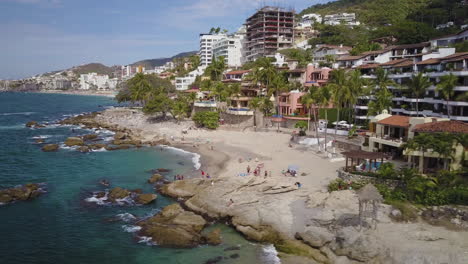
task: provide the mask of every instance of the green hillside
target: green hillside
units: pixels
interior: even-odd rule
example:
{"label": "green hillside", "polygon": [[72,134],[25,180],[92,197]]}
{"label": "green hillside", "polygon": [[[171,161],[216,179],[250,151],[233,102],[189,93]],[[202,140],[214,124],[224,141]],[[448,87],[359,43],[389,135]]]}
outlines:
{"label": "green hillside", "polygon": [[445,23],[449,21],[454,21],[456,25],[460,25],[468,23],[468,5],[463,4],[461,0],[340,0],[322,4],[318,4],[305,9],[299,15],[310,13],[318,13],[322,15],[344,12],[352,12],[356,13],[358,20],[368,25],[376,25],[395,24],[407,19],[408,20],[424,23],[434,27],[438,24]]}
{"label": "green hillside", "polygon": [[74,73],[78,75],[83,74],[85,74],[93,72],[100,74],[104,74],[108,75],[112,77],[114,72],[119,68],[117,66],[113,66],[109,67],[104,65],[100,63],[90,63],[85,65],[77,66],[72,69]]}
{"label": "green hillside", "polygon": [[169,58],[165,58],[151,59],[143,60],[133,63],[132,66],[140,66],[140,65],[146,68],[146,69],[150,69],[155,67],[164,65],[165,63],[171,61],[176,58],[185,57],[187,57],[193,55],[197,53],[197,51],[192,51],[190,52],[186,52],[180,53],[174,56]]}

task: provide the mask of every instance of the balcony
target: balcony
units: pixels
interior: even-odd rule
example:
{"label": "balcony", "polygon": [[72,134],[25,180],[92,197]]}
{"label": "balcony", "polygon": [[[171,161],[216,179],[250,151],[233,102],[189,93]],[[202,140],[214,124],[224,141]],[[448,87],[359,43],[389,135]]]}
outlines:
{"label": "balcony", "polygon": [[212,108],[216,108],[217,106],[217,102],[213,101],[196,101],[198,102],[194,102],[194,106],[197,107]]}
{"label": "balcony", "polygon": [[226,110],[227,115],[228,114],[236,115],[253,116],[254,112],[252,111],[248,108],[239,108],[231,107]]}

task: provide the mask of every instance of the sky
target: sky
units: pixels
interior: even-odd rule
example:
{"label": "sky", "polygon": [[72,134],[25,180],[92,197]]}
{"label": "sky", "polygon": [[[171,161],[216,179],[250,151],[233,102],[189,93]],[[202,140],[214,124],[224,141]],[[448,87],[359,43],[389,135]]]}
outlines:
{"label": "sky", "polygon": [[181,52],[198,50],[199,33],[208,32],[211,27],[219,27],[235,32],[254,11],[264,5],[274,5],[293,8],[298,12],[311,5],[331,1],[329,0],[139,0],[135,1],[127,0],[0,0],[0,79],[17,79],[55,70],[67,69],[73,66],[94,62],[99,62],[109,66],[130,64],[139,60],[166,57],[170,57]]}

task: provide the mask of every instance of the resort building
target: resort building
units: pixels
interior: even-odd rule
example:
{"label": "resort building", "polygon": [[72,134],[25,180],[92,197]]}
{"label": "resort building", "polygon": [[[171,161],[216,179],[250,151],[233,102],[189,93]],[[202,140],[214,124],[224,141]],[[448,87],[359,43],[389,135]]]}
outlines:
{"label": "resort building", "polygon": [[207,66],[199,66],[198,68],[193,71],[192,71],[185,76],[183,77],[177,77],[175,78],[175,82],[176,90],[181,91],[188,90],[193,83],[194,83],[197,76],[200,76],[204,74],[206,67]]}
{"label": "resort building", "polygon": [[453,34],[442,37],[436,38],[430,40],[431,45],[433,48],[438,47],[446,47],[452,44],[454,44],[459,43],[464,41],[468,41],[468,28],[465,28],[465,29],[461,31],[456,34]]}
{"label": "resort building", "polygon": [[253,15],[246,20],[246,61],[253,61],[260,57],[264,57],[269,55],[273,55],[278,49],[291,48],[294,42],[294,18],[295,12],[292,10],[282,9],[284,8],[266,6],[260,9]]}
{"label": "resort building", "polygon": [[312,13],[311,14],[307,14],[303,15],[300,24],[299,22],[299,26],[304,27],[313,27],[315,23],[321,24],[322,22],[322,17],[320,14],[316,14]]}
{"label": "resort building", "polygon": [[280,114],[285,118],[296,118],[303,119],[307,120],[307,111],[301,102],[301,98],[305,93],[295,90],[287,93],[282,93],[279,97],[279,104]]}
{"label": "resort building", "polygon": [[100,75],[96,73],[89,73],[87,74],[81,74],[80,77],[80,89],[85,90],[95,89],[96,90],[102,90],[109,89],[109,76],[107,75]]}
{"label": "resort building", "polygon": [[243,62],[244,53],[243,46],[244,35],[240,34],[236,34],[231,36],[226,36],[212,43],[212,48],[213,56],[216,58],[223,56],[225,61],[225,64],[229,67],[238,67],[242,66]]}
{"label": "resort building", "polygon": [[309,64],[306,69],[306,79],[304,85],[307,87],[317,86],[318,87],[323,86],[328,82],[332,69],[327,67],[316,68],[313,64]]}
{"label": "resort building", "polygon": [[342,24],[350,26],[355,26],[360,25],[360,21],[356,21],[356,17],[355,13],[340,13],[336,14],[326,15],[323,18],[323,23],[326,25],[338,25]]}
{"label": "resort building", "polygon": [[200,34],[200,47],[198,55],[200,56],[200,65],[202,66],[206,66],[210,64],[211,64],[213,56],[213,43],[227,37],[225,34]]}
{"label": "resort building", "polygon": [[313,52],[313,58],[314,62],[327,62],[327,60],[334,60],[341,56],[343,56],[348,55],[352,48],[352,47],[345,46],[341,45],[318,45],[316,49]]}

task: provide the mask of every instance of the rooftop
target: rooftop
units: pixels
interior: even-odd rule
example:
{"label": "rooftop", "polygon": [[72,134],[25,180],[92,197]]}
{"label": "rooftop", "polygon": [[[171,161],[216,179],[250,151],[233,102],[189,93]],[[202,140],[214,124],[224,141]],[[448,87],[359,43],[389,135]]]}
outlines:
{"label": "rooftop", "polygon": [[440,121],[438,122],[432,122],[423,124],[419,124],[414,127],[413,131],[416,132],[436,133],[441,132],[441,133],[445,132],[450,133],[468,133],[468,124],[458,121]]}
{"label": "rooftop", "polygon": [[408,116],[394,115],[393,116],[383,119],[377,122],[378,124],[385,125],[400,127],[407,128],[409,127],[409,122],[410,118]]}
{"label": "rooftop", "polygon": [[251,71],[249,70],[237,70],[228,72],[224,73],[227,75],[238,75],[248,73]]}

